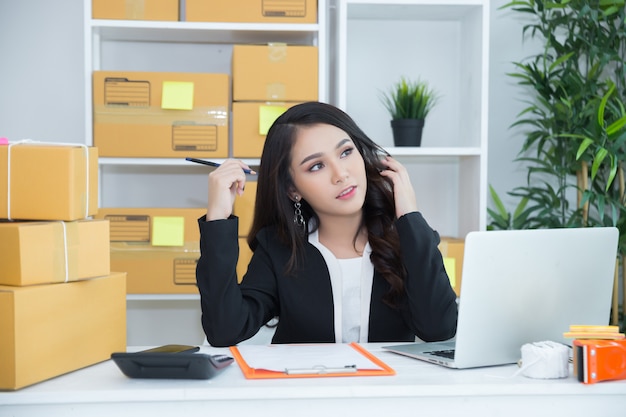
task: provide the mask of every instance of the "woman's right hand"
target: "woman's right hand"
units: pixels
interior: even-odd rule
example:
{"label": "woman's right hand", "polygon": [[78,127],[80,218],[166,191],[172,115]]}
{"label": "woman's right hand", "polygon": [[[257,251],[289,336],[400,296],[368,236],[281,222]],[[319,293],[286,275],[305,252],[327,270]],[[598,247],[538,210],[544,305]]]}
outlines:
{"label": "woman's right hand", "polygon": [[235,197],[242,194],[244,190],[246,179],[246,173],[242,170],[250,168],[242,161],[229,159],[208,175],[208,203],[206,221],[228,218],[232,213]]}

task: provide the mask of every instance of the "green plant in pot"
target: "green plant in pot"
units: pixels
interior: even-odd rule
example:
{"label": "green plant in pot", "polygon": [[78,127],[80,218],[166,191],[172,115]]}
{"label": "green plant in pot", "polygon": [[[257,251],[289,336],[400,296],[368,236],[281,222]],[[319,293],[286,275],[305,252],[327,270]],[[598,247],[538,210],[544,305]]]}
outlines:
{"label": "green plant in pot", "polygon": [[399,81],[392,86],[386,93],[382,93],[380,98],[382,102],[391,115],[391,124],[395,146],[420,146],[425,119],[430,111],[436,103],[438,99],[436,92],[425,82],[420,80],[412,80],[402,77]]}

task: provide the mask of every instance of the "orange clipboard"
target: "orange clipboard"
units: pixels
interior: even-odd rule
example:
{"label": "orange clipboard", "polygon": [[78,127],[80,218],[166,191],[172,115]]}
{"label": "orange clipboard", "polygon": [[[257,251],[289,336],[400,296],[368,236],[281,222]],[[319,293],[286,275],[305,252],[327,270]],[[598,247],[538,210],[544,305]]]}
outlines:
{"label": "orange clipboard", "polygon": [[232,346],[229,348],[235,360],[238,364],[246,379],[261,379],[284,378],[300,378],[323,377],[365,376],[389,376],[397,374],[394,370],[378,358],[354,341],[348,345],[382,369],[358,369],[352,372],[314,373],[304,373],[290,374],[286,372],[262,369],[256,369],[249,366],[236,346]]}

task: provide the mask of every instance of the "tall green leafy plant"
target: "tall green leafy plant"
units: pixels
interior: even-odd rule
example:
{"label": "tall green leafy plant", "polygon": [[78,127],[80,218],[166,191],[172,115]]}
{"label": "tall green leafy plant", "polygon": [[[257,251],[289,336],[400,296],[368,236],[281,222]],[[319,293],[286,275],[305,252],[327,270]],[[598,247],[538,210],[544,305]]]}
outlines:
{"label": "tall green leafy plant", "polygon": [[[515,71],[509,74],[523,89],[524,95],[528,97],[526,108],[519,114],[512,126],[524,130],[525,138],[517,159],[527,166],[526,185],[514,188],[509,194],[526,201],[523,222],[518,228],[530,228],[613,225],[626,229],[625,223],[623,166],[626,159],[626,115],[624,103],[626,83],[624,63],[626,58],[626,16],[624,0],[516,0],[506,4],[501,8],[511,10],[526,18],[523,35],[542,42],[543,50],[523,61],[514,63]],[[626,245],[621,245],[620,252],[626,253]]]}

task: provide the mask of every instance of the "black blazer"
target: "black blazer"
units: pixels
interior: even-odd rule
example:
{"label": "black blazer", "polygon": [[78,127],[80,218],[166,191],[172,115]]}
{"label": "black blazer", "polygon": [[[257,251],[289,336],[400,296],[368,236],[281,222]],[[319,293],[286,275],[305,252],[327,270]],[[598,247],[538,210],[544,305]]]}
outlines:
{"label": "black blazer", "polygon": [[[311,244],[306,245],[304,258],[295,274],[286,276],[283,272],[291,253],[290,249],[280,243],[270,228],[257,233],[257,245],[241,285],[237,284],[236,267],[238,256],[238,219],[232,215],[229,219],[206,222],[204,217],[199,219],[201,255],[197,265],[196,278],[201,297],[202,323],[208,342],[214,346],[230,346],[254,336],[261,327],[272,318],[279,317],[272,343],[294,343],[335,342],[334,332],[333,301],[329,271],[320,252]],[[445,271],[442,258],[438,249],[439,237],[428,225],[421,215],[416,212],[400,217],[396,225],[400,238],[404,263],[408,271],[405,294],[398,309],[393,309],[382,302],[382,298],[390,286],[378,273],[374,272],[370,309],[369,342],[414,341],[416,336],[425,341],[443,340],[453,337],[456,331],[457,315],[456,297]]]}

